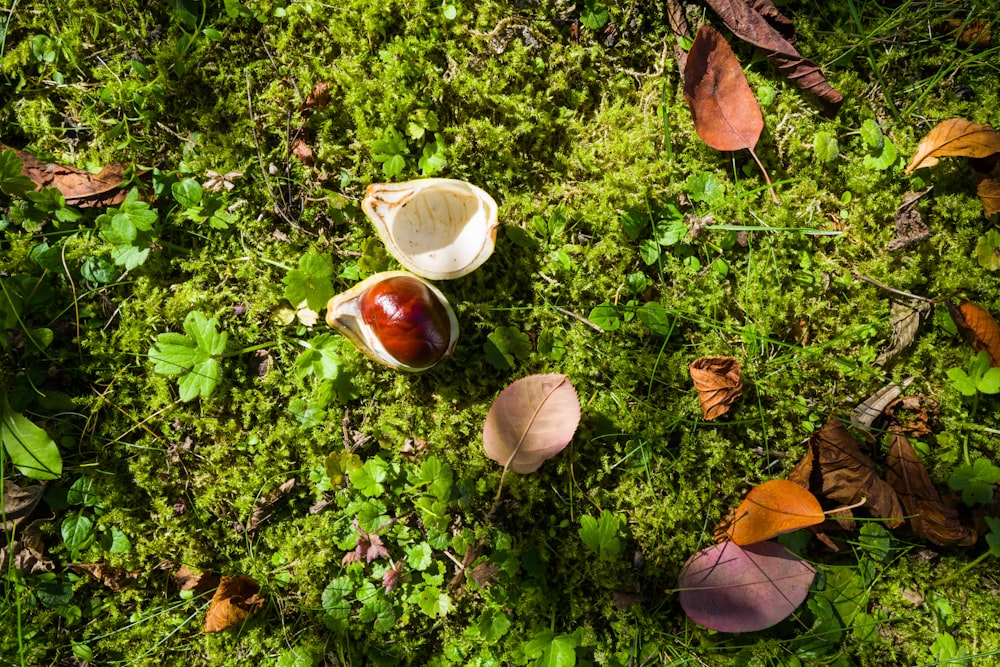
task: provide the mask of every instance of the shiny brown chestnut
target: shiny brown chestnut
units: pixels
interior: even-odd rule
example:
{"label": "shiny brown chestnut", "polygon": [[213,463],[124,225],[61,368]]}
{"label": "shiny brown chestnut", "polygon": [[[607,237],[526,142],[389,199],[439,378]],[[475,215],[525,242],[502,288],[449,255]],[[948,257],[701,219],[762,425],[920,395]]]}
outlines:
{"label": "shiny brown chestnut", "polygon": [[448,301],[438,289],[422,279],[404,270],[375,274],[343,293],[334,296],[328,304],[326,322],[347,337],[358,349],[377,362],[395,369],[417,372],[429,369],[451,354],[458,339],[458,321]]}

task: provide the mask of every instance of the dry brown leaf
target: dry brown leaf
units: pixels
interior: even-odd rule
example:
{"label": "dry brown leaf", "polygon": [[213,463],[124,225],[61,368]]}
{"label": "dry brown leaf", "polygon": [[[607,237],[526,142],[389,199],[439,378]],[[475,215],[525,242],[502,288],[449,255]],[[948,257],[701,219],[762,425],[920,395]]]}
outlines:
{"label": "dry brown leaf", "polygon": [[331,97],[329,84],[324,82],[317,82],[307,97],[300,105],[297,111],[308,117],[312,110],[324,108],[330,103]]}
{"label": "dry brown leaf", "polygon": [[[840,504],[852,505],[865,499],[865,506],[873,517],[886,519],[885,525],[892,529],[902,524],[903,509],[893,488],[878,476],[873,461],[861,451],[857,442],[838,419],[831,418],[823,428],[811,436],[809,444],[813,454],[808,488],[815,494]],[[798,473],[795,482],[802,476]],[[818,489],[812,486],[818,482]]]}
{"label": "dry brown leaf", "polygon": [[689,371],[696,389],[704,419],[713,420],[727,413],[736,399],[742,394],[743,387],[741,379],[739,362],[733,357],[721,356],[700,358],[690,364]]}
{"label": "dry brown leaf", "polygon": [[39,519],[24,527],[17,535],[17,539],[10,543],[0,547],[0,572],[4,572],[12,565],[14,569],[28,575],[50,572],[55,569],[55,563],[44,556],[45,546],[40,526],[48,519]]}
{"label": "dry brown leaf", "polygon": [[992,127],[957,118],[943,121],[933,128],[919,144],[911,160],[905,169],[903,174],[908,174],[915,170],[936,165],[939,161],[938,157],[955,156],[971,158],[984,158],[1000,151],[1000,135]]}
{"label": "dry brown leaf", "polygon": [[899,398],[886,406],[885,412],[891,419],[889,430],[914,437],[919,437],[931,433],[936,425],[939,414],[939,403],[935,400],[921,394],[916,394]]}
{"label": "dry brown leaf", "polygon": [[34,511],[41,499],[45,488],[42,484],[32,485],[23,487],[8,479],[3,479],[3,530],[5,534],[9,533],[27,520]]}
{"label": "dry brown leaf", "polygon": [[[120,204],[126,198],[124,174],[128,167],[120,162],[107,165],[97,174],[59,164],[41,162],[33,155],[25,151],[13,149],[23,164],[22,173],[40,188],[49,187],[56,187],[64,197],[66,204],[82,208],[91,207],[102,207]],[[0,142],[0,151],[10,148]]]}
{"label": "dry brown leaf", "polygon": [[78,563],[71,563],[67,567],[74,572],[87,574],[104,586],[114,592],[118,592],[124,588],[133,585],[137,582],[142,570],[127,571],[110,566],[105,563],[92,563],[88,564]]}
{"label": "dry brown leaf", "polygon": [[265,600],[259,593],[260,587],[258,583],[250,577],[242,576],[222,576],[209,607],[204,628],[205,633],[218,632],[242,623],[257,612],[263,605]]}
{"label": "dry brown leaf", "polygon": [[783,34],[787,34],[787,28],[775,30],[775,23],[782,24],[781,19],[790,24],[776,9],[772,13],[761,0],[708,0],[710,6],[736,36],[760,49],[768,59],[772,61],[787,78],[804,90],[816,95],[833,111],[843,102],[843,96],[831,86],[815,64],[801,55]]}
{"label": "dry brown leaf", "polygon": [[890,362],[913,343],[921,325],[931,311],[931,305],[925,302],[914,302],[907,304],[893,300],[890,306],[890,324],[892,328],[892,337],[889,347],[881,352],[874,363],[879,366],[883,366]]}
{"label": "dry brown leaf", "polygon": [[958,44],[963,47],[974,46],[978,48],[985,48],[989,46],[991,41],[991,22],[986,19],[976,19],[969,21],[958,19],[950,19],[944,22],[945,29],[953,33]]}
{"label": "dry brown leaf", "polygon": [[191,569],[185,565],[181,565],[179,569],[173,574],[173,578],[180,590],[185,591],[190,590],[198,594],[202,593],[217,586],[220,579],[219,575],[211,573],[202,573]]}
{"label": "dry brown leaf", "polygon": [[977,186],[977,194],[981,200],[986,215],[992,215],[1000,212],[1000,180],[989,178],[979,178]]}
{"label": "dry brown leaf", "polygon": [[904,195],[902,203],[894,214],[894,220],[896,236],[887,246],[888,252],[906,248],[931,236],[931,230],[924,221],[919,211],[914,207],[920,198],[929,193],[932,188],[928,188],[919,193],[909,192]]}
{"label": "dry brown leaf", "polygon": [[265,521],[271,516],[271,507],[290,492],[297,482],[296,478],[292,477],[265,496],[260,497],[255,504],[250,520],[247,526],[247,531],[253,532]]}
{"label": "dry brown leaf", "polygon": [[976,542],[976,536],[968,527],[961,524],[957,510],[946,505],[935,487],[924,465],[904,435],[894,434],[887,458],[886,479],[895,490],[908,516],[909,525],[915,535],[941,546],[970,546]]}
{"label": "dry brown leaf", "polygon": [[536,471],[542,463],[562,451],[572,439],[580,420],[580,407],[577,393],[567,376],[558,374],[530,375],[516,381],[503,390],[495,400],[488,413],[484,424],[483,443],[486,454],[505,468],[520,474],[527,474]]}
{"label": "dry brown leaf", "polygon": [[974,302],[964,301],[956,307],[951,301],[945,303],[951,315],[956,324],[966,338],[977,351],[986,351],[990,357],[992,366],[1000,366],[1000,326],[989,312]]}
{"label": "dry brown leaf", "polygon": [[296,138],[293,143],[291,149],[291,154],[304,164],[309,165],[313,164],[314,160],[314,155],[310,146],[301,138]]}

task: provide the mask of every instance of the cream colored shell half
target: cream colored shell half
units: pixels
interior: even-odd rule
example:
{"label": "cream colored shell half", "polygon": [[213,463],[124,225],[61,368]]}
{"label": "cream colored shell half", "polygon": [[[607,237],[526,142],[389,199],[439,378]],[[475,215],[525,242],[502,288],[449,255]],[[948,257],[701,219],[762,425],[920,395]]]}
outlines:
{"label": "cream colored shell half", "polygon": [[388,250],[402,265],[417,275],[433,280],[458,278],[474,270],[487,260],[494,250],[498,219],[496,202],[490,195],[478,187],[457,179],[430,178],[398,183],[373,184],[368,187],[362,206]]}
{"label": "cream colored shell half", "polygon": [[[327,307],[326,323],[347,338],[363,353],[374,361],[394,369],[412,372],[421,372],[427,370],[446,358],[451,356],[458,340],[459,328],[457,317],[444,294],[430,283],[407,271],[389,271],[375,274],[358,283],[346,291],[336,295],[329,300]],[[390,354],[372,330],[365,322],[362,315],[361,304],[367,291],[382,281],[397,277],[407,277],[414,278],[428,287],[431,292],[443,305],[448,317],[450,331],[448,347],[442,356],[434,365],[422,368],[417,368],[407,365]]]}

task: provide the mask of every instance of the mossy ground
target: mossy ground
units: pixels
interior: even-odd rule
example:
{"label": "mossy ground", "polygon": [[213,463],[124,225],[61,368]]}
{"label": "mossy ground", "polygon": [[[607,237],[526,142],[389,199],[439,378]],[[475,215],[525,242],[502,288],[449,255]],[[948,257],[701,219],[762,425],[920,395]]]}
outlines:
{"label": "mossy ground", "polygon": [[[161,234],[146,263],[105,284],[85,281],[79,267],[108,249],[93,231],[96,211],[71,224],[18,225],[18,206],[3,209],[2,276],[33,276],[52,296],[27,326],[49,326],[58,336],[44,356],[7,345],[0,389],[22,386],[26,371],[43,367],[42,389],[72,395],[72,411],[30,411],[60,441],[66,469],[56,488],[93,479],[100,507],[64,510],[43,528],[55,578],[5,574],[0,660],[7,664],[103,664],[527,664],[527,643],[545,632],[573,636],[580,664],[924,664],[939,659],[951,635],[958,654],[987,665],[1000,649],[998,583],[990,560],[938,587],[985,548],[945,549],[895,536],[883,552],[862,540],[851,554],[832,555],[815,543],[805,553],[822,567],[828,593],[859,583],[861,621],[823,628],[815,604],[771,631],[734,638],[708,632],[687,621],[671,591],[684,560],[711,541],[712,527],[752,484],[784,473],[803,452],[805,437],[831,415],[841,417],[888,382],[914,377],[909,389],[941,402],[940,427],[926,439],[930,474],[942,485],[967,453],[997,461],[1000,402],[985,396],[974,406],[953,388],[944,371],[967,366],[972,351],[938,312],[910,348],[885,369],[872,363],[891,338],[888,295],[854,276],[861,273],[897,289],[938,298],[956,291],[1000,314],[1000,278],[976,262],[975,243],[997,221],[985,218],[964,160],[952,159],[906,178],[901,169],[924,133],[946,117],[1000,124],[997,47],[962,46],[941,26],[950,18],[996,21],[996,4],[804,4],[793,9],[801,51],[820,63],[846,102],[833,119],[749,48],[732,42],[763,105],[766,130],[757,148],[783,203],[775,206],[747,154],[721,155],[698,140],[684,102],[663,8],[639,3],[612,6],[606,28],[589,30],[570,4],[387,2],[111,3],[15,3],[0,22],[0,140],[82,168],[116,161],[203,181],[207,171],[244,173],[225,197],[237,220],[223,231],[183,219],[167,191],[156,194]],[[463,331],[454,359],[420,376],[393,374],[342,348],[357,396],[338,402],[322,384],[294,372],[301,345],[324,330],[277,324],[286,267],[311,250],[330,257],[339,291],[360,271],[390,267],[358,205],[367,185],[385,179],[375,146],[393,130],[407,143],[400,180],[422,176],[419,160],[435,131],[407,134],[407,124],[435,113],[446,162],[438,175],[473,181],[498,199],[503,225],[495,255],[477,273],[440,285],[457,310]],[[498,511],[488,516],[502,471],[482,454],[482,421],[497,392],[519,376],[545,372],[566,373],[580,392],[584,419],[571,447],[532,476],[509,476]],[[158,333],[177,330],[192,309],[217,317],[230,338],[222,381],[210,397],[182,404],[174,380],[155,374],[146,357]],[[157,565],[163,562],[259,580],[268,604],[248,623],[219,635],[201,634],[206,599],[181,595]],[[742,365],[747,391],[720,422],[702,422],[686,367],[696,357],[732,354]],[[624,215],[663,219],[671,205],[737,229],[709,229],[669,247],[649,266],[624,226]],[[97,544],[72,555],[60,538],[60,519],[79,510],[126,533],[132,548],[111,554]],[[618,558],[600,563],[578,537],[579,517],[609,510],[626,519],[627,548]],[[342,565],[357,540],[353,519],[381,534],[393,561],[408,561],[408,579],[389,594],[380,587],[386,563]],[[563,341],[563,356],[532,348],[504,372],[487,362],[487,337],[502,326]],[[892,253],[893,215],[905,192],[934,186],[918,207],[933,232],[927,240]],[[325,457],[354,445],[377,486],[335,484],[322,473]],[[73,559],[138,572],[137,580],[116,593],[65,568]],[[867,118],[877,120],[901,157],[882,169],[872,165],[858,129]],[[242,532],[259,500],[292,476],[299,482],[257,531]],[[622,325],[603,334],[577,319],[605,301],[619,306]],[[649,300],[665,307],[671,335],[658,335],[628,313]],[[42,241],[62,247],[69,275],[45,271],[28,254]],[[692,200],[689,178],[707,173],[725,189],[709,202]],[[452,472],[439,496],[420,477],[431,458]],[[316,83],[330,84],[330,104],[305,114],[298,110]],[[467,552],[491,581],[449,580]],[[840,157],[823,163],[813,149],[818,131],[837,137]],[[565,228],[549,238],[536,232],[535,219],[565,218]],[[269,352],[268,373],[239,350],[258,346]],[[315,153],[308,166],[290,154],[297,136]],[[536,235],[535,248],[516,243],[511,227]],[[626,276],[645,275],[644,289],[630,293]]]}

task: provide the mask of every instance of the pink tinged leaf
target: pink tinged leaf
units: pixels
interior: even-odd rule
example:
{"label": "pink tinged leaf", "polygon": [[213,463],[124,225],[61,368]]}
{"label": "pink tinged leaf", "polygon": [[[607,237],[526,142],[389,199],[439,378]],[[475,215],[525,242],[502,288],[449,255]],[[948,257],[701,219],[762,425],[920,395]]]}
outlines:
{"label": "pink tinged leaf", "polygon": [[486,454],[502,466],[520,474],[535,472],[542,463],[562,451],[572,439],[580,420],[581,412],[577,392],[566,376],[559,374],[531,375],[516,381],[502,391],[491,407],[485,422],[483,438]]}
{"label": "pink tinged leaf", "polygon": [[367,534],[368,542],[366,553],[366,560],[369,564],[374,560],[381,557],[388,557],[388,553],[383,544],[380,538],[377,534]]}
{"label": "pink tinged leaf", "polygon": [[690,558],[681,571],[678,587],[681,606],[690,618],[701,625],[722,632],[750,632],[769,628],[789,616],[806,598],[816,570],[774,542],[763,542],[741,547],[731,541],[704,548]]}

